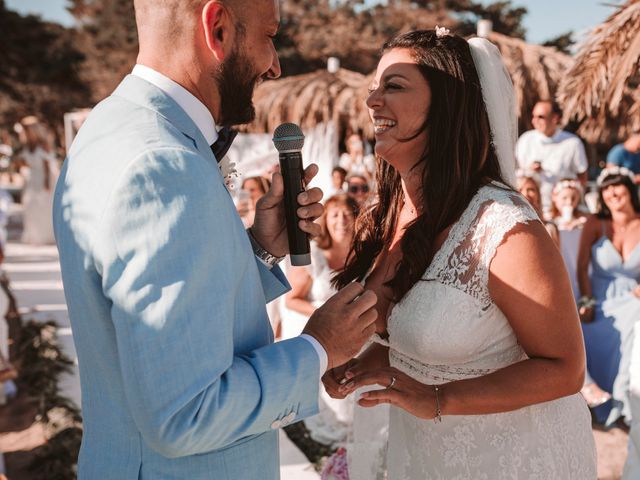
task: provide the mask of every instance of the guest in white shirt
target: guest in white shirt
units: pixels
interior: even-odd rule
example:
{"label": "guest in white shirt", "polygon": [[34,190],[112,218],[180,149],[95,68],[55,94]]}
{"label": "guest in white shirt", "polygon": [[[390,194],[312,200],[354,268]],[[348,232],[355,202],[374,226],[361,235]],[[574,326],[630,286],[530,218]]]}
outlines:
{"label": "guest in white shirt", "polygon": [[327,191],[324,198],[329,198],[333,196],[345,193],[344,185],[347,176],[347,172],[343,167],[337,166],[332,169],[331,178],[331,187]]}
{"label": "guest in white shirt", "polygon": [[563,178],[576,178],[584,185],[587,179],[588,162],[582,141],[575,135],[561,129],[560,124],[562,112],[556,102],[549,100],[541,100],[536,103],[532,112],[532,123],[535,129],[523,133],[516,145],[516,155],[519,169],[536,173],[540,180],[543,212],[546,218],[550,215],[552,203],[551,197],[553,186]]}

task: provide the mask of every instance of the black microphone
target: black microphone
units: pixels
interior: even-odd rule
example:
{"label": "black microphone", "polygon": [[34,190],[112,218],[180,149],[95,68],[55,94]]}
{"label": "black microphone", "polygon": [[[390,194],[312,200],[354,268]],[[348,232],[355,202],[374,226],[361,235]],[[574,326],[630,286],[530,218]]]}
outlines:
{"label": "black microphone", "polygon": [[284,123],[275,129],[273,139],[274,144],[279,153],[280,170],[284,181],[284,191],[285,213],[291,265],[296,266],[302,266],[311,264],[310,246],[307,234],[299,228],[298,223],[300,219],[296,212],[299,207],[297,196],[305,190],[304,172],[301,152],[304,142],[304,136],[299,126],[292,123]]}

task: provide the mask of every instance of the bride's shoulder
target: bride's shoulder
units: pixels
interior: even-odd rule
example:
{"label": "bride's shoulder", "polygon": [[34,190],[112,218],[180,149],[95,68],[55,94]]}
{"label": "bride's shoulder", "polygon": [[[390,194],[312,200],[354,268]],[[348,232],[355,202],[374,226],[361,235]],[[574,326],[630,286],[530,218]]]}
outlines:
{"label": "bride's shoulder", "polygon": [[478,195],[480,207],[478,215],[486,219],[496,219],[505,221],[509,218],[513,218],[519,222],[524,222],[532,220],[539,220],[538,215],[527,200],[519,193],[508,186],[498,182],[492,182],[480,188]]}

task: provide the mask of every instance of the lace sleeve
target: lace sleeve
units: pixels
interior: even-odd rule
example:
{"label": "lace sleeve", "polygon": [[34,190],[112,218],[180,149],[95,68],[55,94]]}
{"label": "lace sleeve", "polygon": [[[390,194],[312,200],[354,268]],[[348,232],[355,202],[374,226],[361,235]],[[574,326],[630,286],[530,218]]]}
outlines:
{"label": "lace sleeve", "polygon": [[488,308],[492,302],[488,288],[489,267],[497,249],[509,232],[519,224],[535,221],[539,221],[539,217],[523,196],[509,189],[490,186],[483,188],[473,200],[451,232],[450,237],[433,259],[432,266],[428,271],[427,279],[433,279],[461,290],[475,298],[483,309]]}
{"label": "lace sleeve", "polygon": [[498,248],[502,243],[508,234],[518,225],[540,220],[537,214],[525,198],[514,192],[510,192],[503,196],[506,198],[491,203],[478,223],[486,232],[481,250],[481,267],[484,284],[488,285],[488,276],[490,264]]}

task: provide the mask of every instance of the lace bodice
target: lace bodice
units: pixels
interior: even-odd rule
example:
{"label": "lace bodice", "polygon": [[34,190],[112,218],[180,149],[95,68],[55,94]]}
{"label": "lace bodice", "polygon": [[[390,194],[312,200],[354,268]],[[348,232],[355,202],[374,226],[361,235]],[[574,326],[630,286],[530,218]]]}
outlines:
{"label": "lace bodice", "polygon": [[524,354],[507,320],[497,306],[492,302],[488,287],[489,267],[498,247],[509,233],[519,224],[538,220],[538,216],[525,199],[517,193],[498,184],[491,184],[480,189],[450,233],[422,278],[394,308],[388,321],[388,327],[392,359],[402,363],[411,374],[428,383],[438,383],[486,374],[523,358]]}
{"label": "lace bodice", "polygon": [[[526,358],[506,317],[492,300],[488,287],[490,265],[500,244],[519,226],[539,220],[534,210],[519,194],[499,184],[491,184],[480,189],[450,233],[423,276],[393,309],[388,321],[390,364],[422,383],[431,385],[482,376]],[[376,479],[403,480],[448,479],[554,479],[573,480],[596,479],[595,450],[588,411],[584,400],[578,394],[509,412],[487,415],[444,416],[441,424],[419,419],[391,405],[389,421],[389,437],[386,466],[373,462],[366,469],[354,460],[350,473],[352,480]],[[377,453],[376,447],[360,441],[352,449],[359,454],[367,448]],[[356,411],[356,434],[360,428]]]}

